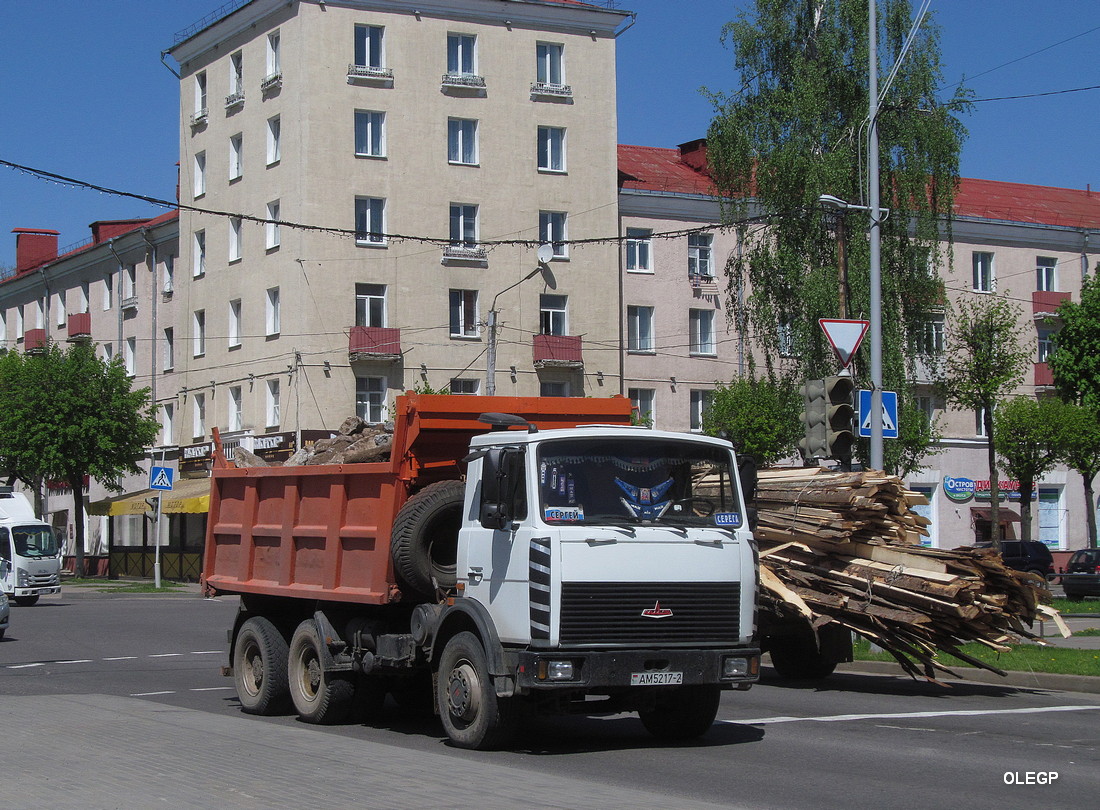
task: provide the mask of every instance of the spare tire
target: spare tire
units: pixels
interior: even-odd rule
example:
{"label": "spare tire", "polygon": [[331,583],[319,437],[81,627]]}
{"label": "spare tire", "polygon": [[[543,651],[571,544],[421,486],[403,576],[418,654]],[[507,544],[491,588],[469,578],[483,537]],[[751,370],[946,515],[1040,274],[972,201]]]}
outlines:
{"label": "spare tire", "polygon": [[454,588],[457,580],[457,553],[458,535],[461,524],[465,487],[463,481],[444,481],[429,485],[411,497],[399,511],[394,521],[391,543],[391,551],[395,571],[404,586],[423,597],[434,598],[437,587],[445,590]]}

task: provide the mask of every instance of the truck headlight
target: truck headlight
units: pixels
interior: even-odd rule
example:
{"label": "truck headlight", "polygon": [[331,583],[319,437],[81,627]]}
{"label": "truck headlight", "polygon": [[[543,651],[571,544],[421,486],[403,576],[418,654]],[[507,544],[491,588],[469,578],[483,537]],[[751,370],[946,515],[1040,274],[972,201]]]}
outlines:
{"label": "truck headlight", "polygon": [[723,678],[743,678],[748,676],[752,670],[752,663],[755,659],[735,657],[728,657],[723,660],[722,675]]}
{"label": "truck headlight", "polygon": [[573,660],[551,660],[543,659],[539,661],[538,670],[538,680],[563,681],[573,680],[575,675],[575,669]]}
{"label": "truck headlight", "polygon": [[17,587],[27,587],[29,584],[29,577],[28,573],[25,569],[19,568],[17,574]]}

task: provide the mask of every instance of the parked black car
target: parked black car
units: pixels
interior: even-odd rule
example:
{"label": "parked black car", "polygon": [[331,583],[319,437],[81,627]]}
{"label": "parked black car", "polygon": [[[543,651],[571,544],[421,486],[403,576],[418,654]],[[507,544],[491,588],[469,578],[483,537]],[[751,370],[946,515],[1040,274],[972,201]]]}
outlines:
{"label": "parked black car", "polygon": [[1100,549],[1080,549],[1073,554],[1065,568],[1065,573],[1071,576],[1062,578],[1063,589],[1067,599],[1079,599],[1085,596],[1100,596]]}
{"label": "parked black car", "polygon": [[[1001,542],[1001,555],[1006,565],[1016,570],[1032,573],[1044,578],[1054,573],[1053,558],[1050,550],[1044,543],[1037,541],[1017,541],[1010,540]],[[987,543],[979,547],[990,547]]]}

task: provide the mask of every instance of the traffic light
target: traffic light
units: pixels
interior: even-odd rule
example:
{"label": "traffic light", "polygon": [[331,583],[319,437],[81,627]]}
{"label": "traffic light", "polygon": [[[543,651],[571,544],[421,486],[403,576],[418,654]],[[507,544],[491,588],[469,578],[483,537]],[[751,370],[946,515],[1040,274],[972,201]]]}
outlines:
{"label": "traffic light", "polygon": [[834,376],[823,379],[824,396],[827,401],[825,421],[825,442],[827,450],[823,455],[850,464],[855,437],[853,431],[854,410],[852,403],[854,383],[850,376]]}
{"label": "traffic light", "polygon": [[803,399],[803,409],[801,416],[806,435],[799,442],[799,449],[802,456],[807,460],[827,457],[829,453],[827,439],[827,408],[825,380],[807,380],[800,388]]}

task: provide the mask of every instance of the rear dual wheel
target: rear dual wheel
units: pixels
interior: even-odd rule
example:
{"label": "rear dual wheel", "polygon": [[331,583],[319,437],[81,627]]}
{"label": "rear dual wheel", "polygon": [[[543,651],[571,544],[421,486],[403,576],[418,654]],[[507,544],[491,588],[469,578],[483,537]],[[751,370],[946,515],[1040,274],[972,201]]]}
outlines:
{"label": "rear dual wheel", "polygon": [[242,710],[247,713],[267,716],[282,713],[287,706],[289,695],[287,676],[288,648],[287,642],[279,631],[268,619],[261,617],[252,617],[243,624],[235,640],[233,654],[233,672],[234,682]]}
{"label": "rear dual wheel", "polygon": [[296,711],[303,721],[315,724],[331,724],[340,722],[348,718],[356,686],[351,678],[340,673],[324,672],[323,641],[313,620],[308,619],[300,623],[290,642],[288,667],[289,691]]}

